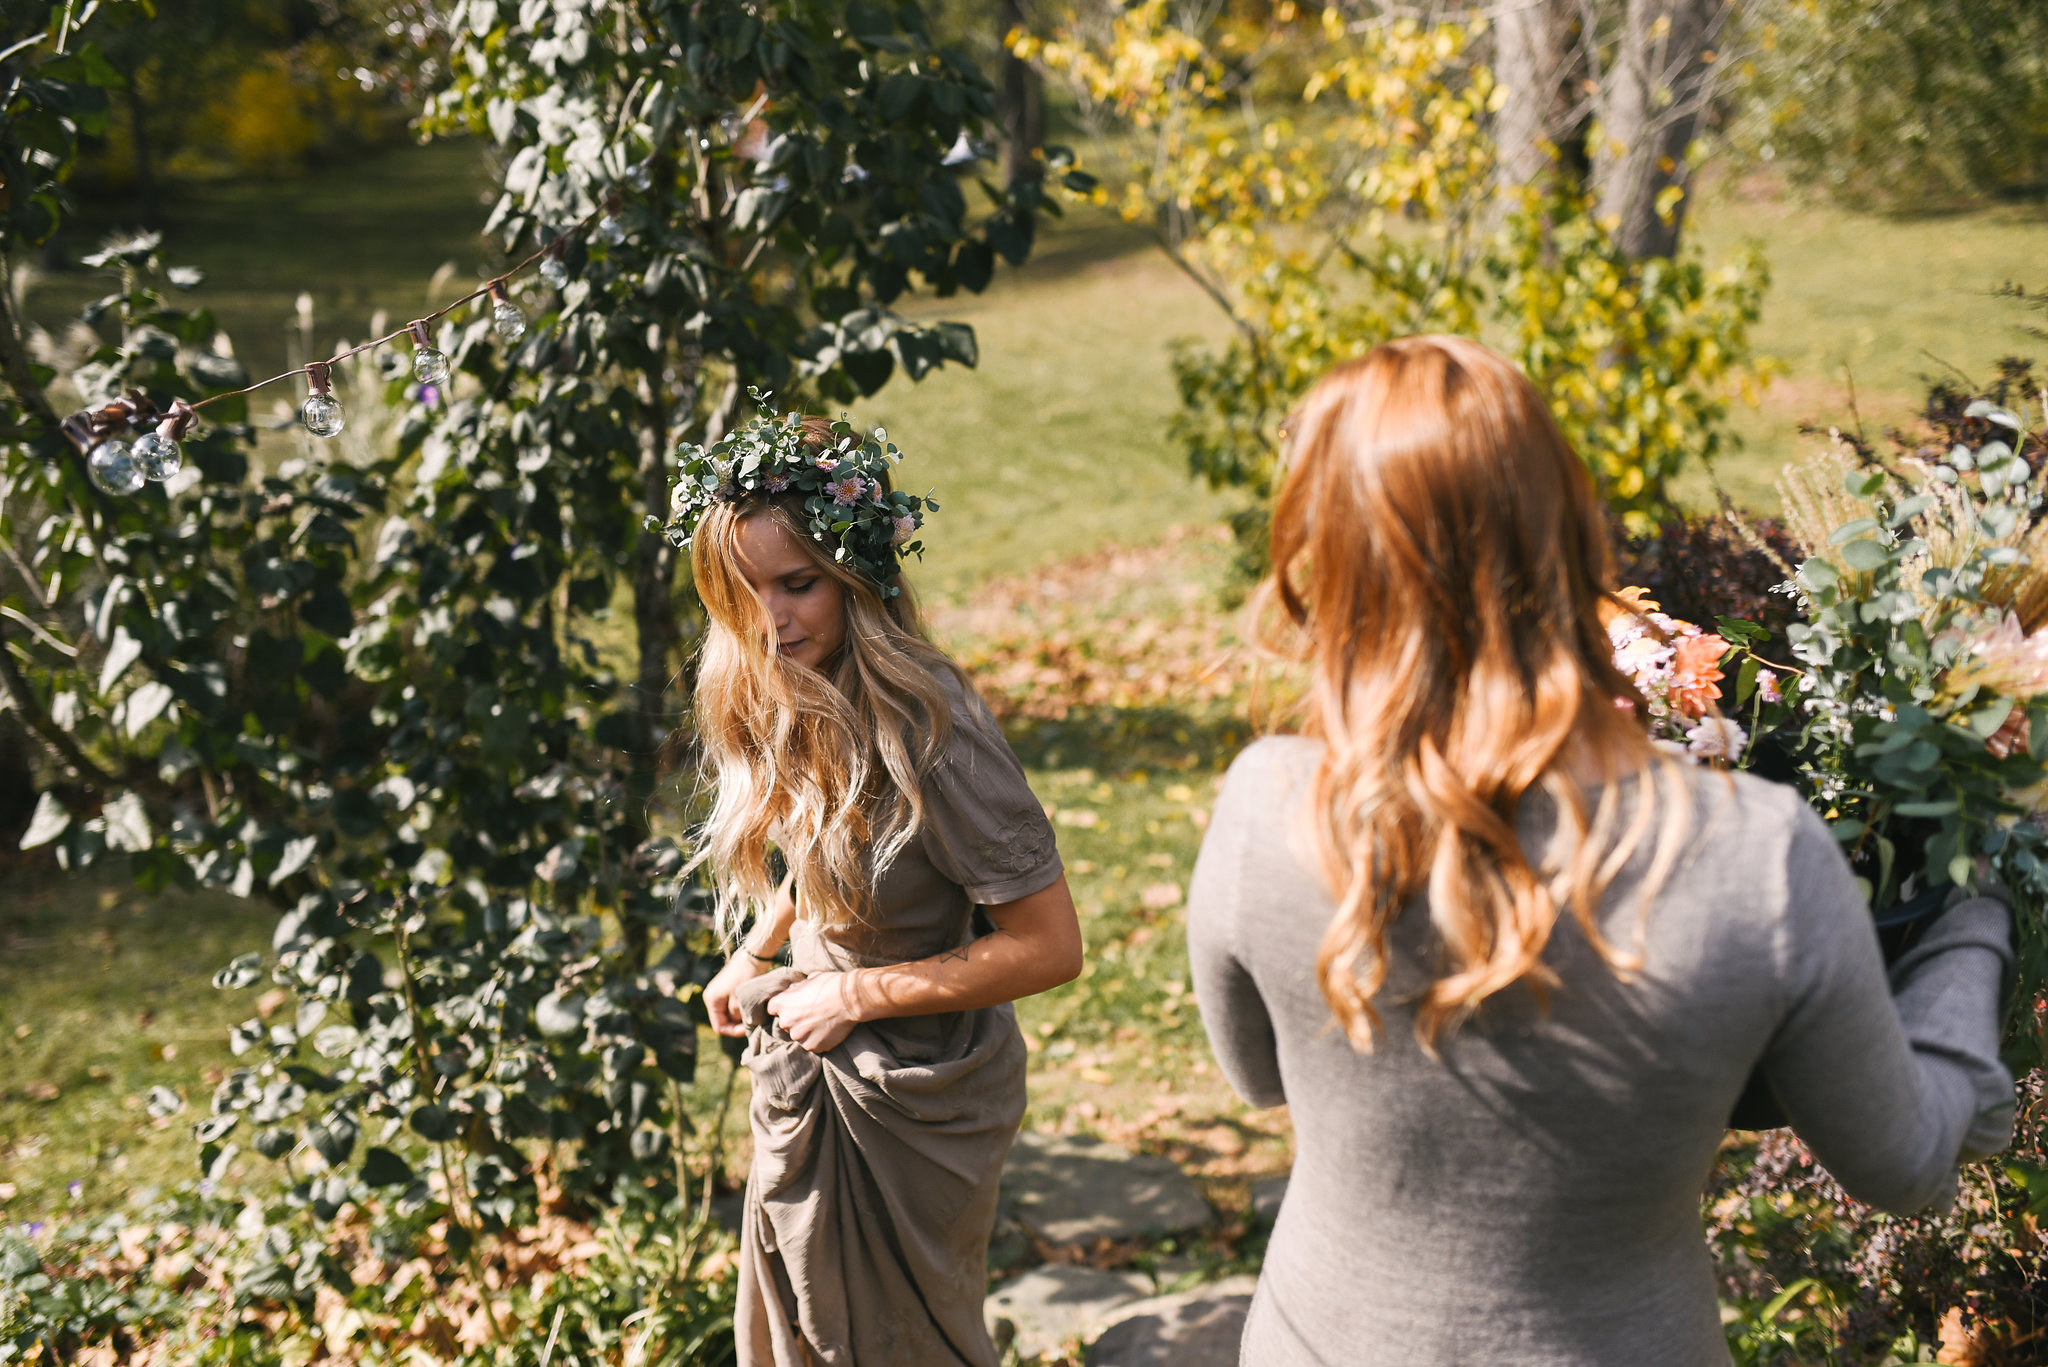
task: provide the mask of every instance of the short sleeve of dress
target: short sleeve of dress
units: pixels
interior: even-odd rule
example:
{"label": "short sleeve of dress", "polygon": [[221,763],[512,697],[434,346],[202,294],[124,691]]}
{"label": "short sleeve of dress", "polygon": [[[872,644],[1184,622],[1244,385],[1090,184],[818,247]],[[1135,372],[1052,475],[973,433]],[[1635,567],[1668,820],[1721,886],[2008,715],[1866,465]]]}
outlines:
{"label": "short sleeve of dress", "polygon": [[921,839],[926,855],[939,872],[962,887],[975,905],[992,906],[1015,901],[1050,886],[1064,871],[1051,824],[1029,786],[1021,766],[985,705],[952,676],[942,673],[941,682],[952,702],[952,728],[945,752],[924,783]]}

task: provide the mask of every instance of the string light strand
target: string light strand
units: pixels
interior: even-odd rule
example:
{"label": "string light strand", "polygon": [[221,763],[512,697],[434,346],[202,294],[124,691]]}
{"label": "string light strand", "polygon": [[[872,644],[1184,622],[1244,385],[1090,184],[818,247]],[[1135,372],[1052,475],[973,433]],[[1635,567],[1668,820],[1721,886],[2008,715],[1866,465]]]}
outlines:
{"label": "string light strand", "polygon": [[[195,402],[176,398],[167,410],[159,410],[143,391],[133,388],[98,408],[76,413],[62,420],[61,431],[85,457],[93,483],[107,494],[133,494],[147,481],[167,479],[183,468],[181,441],[204,408],[304,375],[310,392],[299,413],[308,430],[321,437],[335,436],[345,427],[345,411],[332,394],[331,370],[349,359],[408,337],[414,342],[414,373],[421,383],[444,384],[450,372],[449,357],[431,345],[430,325],[479,299],[491,298],[494,330],[508,343],[518,341],[527,330],[526,318],[509,297],[507,284],[538,264],[561,263],[570,238],[617,219],[623,204],[617,191],[608,194],[601,208],[552,238],[522,260],[465,295],[385,335],[237,389],[214,394]],[[567,284],[566,270],[542,269],[544,282],[557,290]],[[133,443],[121,439],[124,433],[151,427]]]}

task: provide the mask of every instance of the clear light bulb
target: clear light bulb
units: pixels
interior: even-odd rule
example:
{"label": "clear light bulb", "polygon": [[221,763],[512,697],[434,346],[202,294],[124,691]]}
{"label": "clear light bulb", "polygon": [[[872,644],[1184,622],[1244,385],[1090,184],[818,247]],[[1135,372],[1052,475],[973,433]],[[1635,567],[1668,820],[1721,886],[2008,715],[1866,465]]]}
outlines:
{"label": "clear light bulb", "polygon": [[430,346],[416,346],[413,359],[413,372],[418,383],[438,386],[447,382],[451,372],[450,358],[443,352]]}
{"label": "clear light bulb", "polygon": [[96,487],[110,495],[122,496],[131,495],[140,490],[146,481],[146,476],[129,443],[121,440],[109,439],[94,446],[87,460],[89,476]]}
{"label": "clear light bulb", "polygon": [[626,239],[626,227],[621,218],[616,215],[610,215],[603,219],[598,226],[597,233],[600,240],[609,245],[617,246],[623,244]]}
{"label": "clear light bulb", "polygon": [[509,343],[517,342],[527,331],[527,320],[522,311],[508,299],[501,296],[495,301],[492,312],[494,329],[503,340]]}
{"label": "clear light bulb", "polygon": [[307,430],[317,437],[330,438],[339,434],[345,427],[346,415],[342,404],[329,393],[315,392],[307,398],[301,408],[301,418]]}
{"label": "clear light bulb", "polygon": [[564,259],[554,255],[543,256],[538,268],[538,275],[545,284],[556,291],[564,290],[569,282],[570,278],[569,270]]}
{"label": "clear light bulb", "polygon": [[184,462],[180,443],[159,429],[145,434],[135,441],[131,449],[133,457],[147,480],[162,482],[176,475],[182,470]]}

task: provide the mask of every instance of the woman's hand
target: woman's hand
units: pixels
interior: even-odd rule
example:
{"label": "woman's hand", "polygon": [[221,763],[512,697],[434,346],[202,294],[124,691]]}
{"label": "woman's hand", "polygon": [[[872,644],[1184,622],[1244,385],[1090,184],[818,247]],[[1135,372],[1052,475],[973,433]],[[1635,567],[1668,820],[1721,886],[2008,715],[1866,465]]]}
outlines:
{"label": "woman's hand", "polygon": [[860,1020],[856,1013],[853,975],[846,973],[832,972],[813,974],[767,1001],[766,1009],[798,1045],[813,1053],[826,1053],[843,1041]]}
{"label": "woman's hand", "polygon": [[732,1002],[733,994],[740,985],[773,969],[775,964],[759,962],[742,949],[732,955],[724,966],[705,988],[704,997],[711,1025],[719,1035],[738,1037],[746,1035],[746,1023],[734,1014]]}

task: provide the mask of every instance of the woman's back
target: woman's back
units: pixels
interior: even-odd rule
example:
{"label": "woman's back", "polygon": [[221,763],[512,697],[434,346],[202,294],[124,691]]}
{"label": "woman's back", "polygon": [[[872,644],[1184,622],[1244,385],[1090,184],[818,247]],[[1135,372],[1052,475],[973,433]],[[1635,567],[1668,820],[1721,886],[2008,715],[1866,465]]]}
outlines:
{"label": "woman's back", "polygon": [[[1742,776],[1672,767],[1690,802],[1662,793],[1655,816],[1691,809],[1682,856],[1643,906],[1656,840],[1649,837],[1600,898],[1600,929],[1632,971],[1611,970],[1568,915],[1560,917],[1543,959],[1559,980],[1541,1006],[1526,983],[1488,997],[1476,1016],[1439,1035],[1434,1059],[1417,1043],[1412,1002],[1438,969],[1426,898],[1411,903],[1391,926],[1374,1049],[1354,1051],[1318,984],[1317,955],[1334,908],[1307,838],[1307,792],[1324,747],[1312,740],[1272,737],[1253,746],[1232,766],[1191,889],[1189,936],[1201,1006],[1224,1071],[1250,1101],[1291,1106],[1298,1156],[1245,1339],[1246,1363],[1724,1364],[1727,1360],[1699,1212],[1700,1194],[1735,1099],[1759,1061],[1800,1134],[1855,1196],[1907,1210],[1941,1193],[1960,1150],[1996,1150],[2010,1119],[2010,1082],[1997,1061],[1992,1001],[2005,957],[2005,911],[1993,902],[1967,902],[1946,915],[1901,971],[1897,1004],[1889,991],[1867,908],[1826,829],[1790,790]],[[1550,827],[1546,802],[1525,799],[1517,832],[1538,866]]]}

